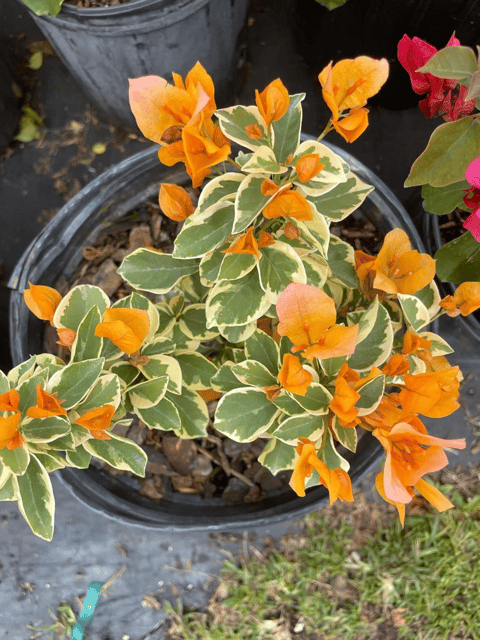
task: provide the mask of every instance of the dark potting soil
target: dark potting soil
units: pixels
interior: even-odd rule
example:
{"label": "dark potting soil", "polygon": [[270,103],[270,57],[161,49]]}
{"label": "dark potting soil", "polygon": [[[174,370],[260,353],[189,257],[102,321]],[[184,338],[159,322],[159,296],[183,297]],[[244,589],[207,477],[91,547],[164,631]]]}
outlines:
{"label": "dark potting soil", "polygon": [[[275,476],[257,461],[267,441],[259,438],[249,443],[238,443],[217,432],[210,422],[207,437],[190,440],[181,439],[172,432],[150,429],[135,415],[130,426],[115,426],[113,431],[123,437],[127,437],[143,448],[148,457],[145,479],[139,479],[140,493],[155,501],[172,492],[195,493],[207,498],[220,497],[229,505],[239,502],[261,502],[268,492],[283,489],[290,481],[291,471],[280,472]],[[69,279],[63,278],[55,285],[62,295],[78,284],[92,284],[100,287],[113,300],[129,295],[132,290],[117,273],[117,269],[126,255],[141,247],[152,247],[171,254],[174,240],[182,224],[174,222],[162,214],[157,201],[148,201],[102,231],[92,245],[83,247],[83,259]],[[354,213],[345,220],[331,225],[331,232],[358,249],[370,254],[377,254],[384,236],[360,214]],[[46,350],[57,354],[65,360],[69,358],[69,349],[58,346],[56,330],[47,325],[45,335]],[[101,460],[93,459],[91,465],[104,468],[114,475],[132,474],[112,468]],[[209,413],[213,417],[218,400],[208,402]],[[188,189],[194,203],[199,195],[192,189]],[[148,294],[154,303],[162,297]]]}
{"label": "dark potting soil", "polygon": [[79,8],[104,7],[115,6],[129,2],[131,0],[64,0],[66,4],[70,4],[74,5]]}

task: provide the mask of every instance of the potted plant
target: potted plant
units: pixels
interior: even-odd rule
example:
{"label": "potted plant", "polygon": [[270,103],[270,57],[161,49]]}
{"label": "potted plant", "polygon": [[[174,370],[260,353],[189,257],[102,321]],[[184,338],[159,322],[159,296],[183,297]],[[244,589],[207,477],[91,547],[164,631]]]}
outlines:
{"label": "potted plant", "polygon": [[468,312],[469,300],[473,306],[480,295],[480,225],[478,213],[479,191],[480,126],[479,111],[478,59],[471,48],[462,46],[454,33],[445,47],[439,51],[423,40],[404,36],[398,46],[399,61],[408,72],[415,92],[427,96],[418,104],[427,118],[443,117],[444,122],[435,129],[425,150],[414,163],[404,186],[421,186],[424,214],[425,240],[428,248],[437,261],[437,274],[449,295],[443,304],[449,314],[469,316],[462,322],[471,335],[478,341],[480,325],[478,314]]}
{"label": "potted plant", "polygon": [[114,5],[109,2],[86,3],[60,0],[18,0],[28,7],[32,18],[48,40],[59,57],[87,94],[111,122],[128,129],[137,130],[128,103],[128,78],[141,76],[147,70],[166,77],[174,67],[184,75],[199,58],[207,64],[218,89],[220,100],[227,104],[232,98],[237,70],[245,54],[245,26],[248,0],[235,0],[227,6],[224,0],[131,0]]}
{"label": "potted plant", "polygon": [[[15,500],[35,533],[50,540],[53,532],[53,500],[47,472],[60,468],[77,496],[114,517],[169,530],[249,526],[301,515],[329,499],[352,500],[350,468],[355,481],[385,450],[387,463],[375,482],[381,495],[397,506],[401,520],[416,489],[441,511],[453,505],[421,476],[448,463],[442,446],[464,448],[465,440],[443,440],[429,435],[419,416],[441,417],[451,414],[458,406],[459,369],[448,365],[449,344],[426,328],[441,311],[433,258],[412,248],[405,230],[390,229],[377,256],[357,250],[330,231],[371,198],[378,225],[391,225],[395,200],[377,179],[378,194],[356,174],[363,169],[321,141],[331,128],[353,142],[368,126],[367,99],[381,88],[389,71],[386,62],[364,58],[326,66],[319,78],[332,116],[320,138],[300,140],[302,94],[291,96],[278,78],[256,95],[256,106],[216,109],[212,80],[198,62],[184,81],[175,73],[175,87],[160,78],[141,78],[131,82],[130,101],[140,128],[147,137],[160,141],[159,158],[168,166],[183,162],[194,187],[203,187],[195,207],[175,170],[165,175],[158,196],[165,216],[184,222],[170,254],[142,247],[125,256],[119,272],[133,292],[113,302],[97,287],[81,283],[63,296],[49,284],[81,250],[75,240],[91,237],[96,222],[111,215],[112,200],[117,218],[137,205],[139,191],[159,189],[152,172],[155,149],[138,155],[99,178],[93,194],[78,194],[55,219],[64,233],[44,233],[43,242],[32,245],[14,276],[19,291],[12,305],[13,353],[17,366],[1,380],[2,432],[0,498]],[[258,460],[273,473],[288,469],[292,490],[275,492],[263,502],[228,508],[213,501],[163,499],[149,509],[141,498],[133,501],[125,486],[101,473],[77,472],[87,468],[93,455],[114,467],[143,475],[147,459],[144,450],[111,429],[133,412],[152,430],[169,430],[183,438],[205,437],[210,424],[205,392],[219,394],[213,422],[216,432],[242,444],[261,437],[266,444]],[[48,321],[69,354],[68,362],[52,354],[34,355],[22,362],[39,332],[37,325],[27,323],[21,295],[36,318]],[[397,217],[420,249],[412,224]],[[51,280],[42,284],[27,281],[41,272]],[[81,219],[68,215],[84,199]],[[232,155],[233,142],[247,150]],[[133,177],[124,170],[136,166]]]}

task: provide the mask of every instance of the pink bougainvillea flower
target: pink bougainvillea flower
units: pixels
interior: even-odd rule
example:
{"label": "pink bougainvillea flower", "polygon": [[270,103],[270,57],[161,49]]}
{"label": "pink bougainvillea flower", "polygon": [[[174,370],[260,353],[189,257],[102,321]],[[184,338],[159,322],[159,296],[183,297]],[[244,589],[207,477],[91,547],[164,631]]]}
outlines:
{"label": "pink bougainvillea flower", "polygon": [[466,172],[466,179],[472,187],[467,192],[463,199],[464,202],[470,209],[473,205],[474,209],[468,218],[463,222],[463,227],[470,231],[476,240],[480,243],[480,158],[477,158],[470,163]]}

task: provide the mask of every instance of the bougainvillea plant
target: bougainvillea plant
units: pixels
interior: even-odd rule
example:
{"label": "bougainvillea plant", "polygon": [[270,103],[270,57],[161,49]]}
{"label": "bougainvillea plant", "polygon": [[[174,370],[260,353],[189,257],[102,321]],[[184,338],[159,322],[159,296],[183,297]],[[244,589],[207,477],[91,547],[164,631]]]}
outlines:
{"label": "bougainvillea plant", "polygon": [[469,312],[480,306],[480,296],[471,304],[460,298],[441,301],[434,279],[435,259],[412,249],[406,233],[398,228],[388,232],[377,256],[358,251],[330,232],[330,225],[351,215],[372,191],[321,138],[332,128],[349,142],[358,137],[368,124],[367,99],[379,90],[389,74],[387,61],[363,57],[328,65],[318,76],[332,116],[320,139],[300,141],[303,94],[290,95],[279,78],[255,95],[255,105],[216,109],[213,82],[198,62],[184,80],[174,73],[174,86],[155,76],[131,80],[130,102],[142,133],[160,145],[159,158],[167,166],[182,161],[194,186],[199,188],[198,202],[179,184],[161,184],[158,200],[165,215],[183,223],[170,254],[143,247],[127,255],[118,271],[134,292],[112,303],[98,287],[79,284],[63,297],[54,289],[33,282],[24,293],[29,310],[55,327],[60,343],[70,348],[68,363],[51,354],[35,355],[0,378],[0,499],[18,501],[19,508],[35,533],[49,540],[53,534],[53,497],[48,472],[67,466],[86,468],[94,455],[114,467],[143,475],[147,457],[140,447],[112,431],[112,427],[135,413],[149,428],[171,431],[183,438],[205,437],[209,423],[208,401],[217,398],[213,427],[222,434],[241,443],[263,438],[266,444],[259,461],[274,473],[291,469],[291,487],[301,497],[307,488],[323,483],[332,500],[352,500],[348,460],[340,454],[338,444],[355,453],[360,430],[370,431],[385,449],[386,463],[376,482],[380,495],[397,506],[403,523],[405,508],[417,490],[441,511],[452,506],[423,476],[448,464],[443,446],[464,448],[465,440],[443,440],[429,435],[419,416],[444,417],[457,410],[461,372],[444,358],[453,349],[426,326],[441,313]]}
{"label": "bougainvillea plant", "polygon": [[21,0],[31,11],[37,15],[44,15],[48,14],[53,18],[57,16],[61,9],[64,0]]}
{"label": "bougainvillea plant", "polygon": [[411,40],[406,34],[398,44],[398,59],[410,76],[413,90],[419,94],[427,95],[418,105],[427,118],[442,116],[445,122],[437,127],[431,136],[426,148],[413,165],[405,183],[406,187],[422,185],[423,208],[428,212],[439,215],[447,214],[459,208],[465,211],[474,210],[463,225],[467,232],[443,246],[436,252],[437,274],[441,280],[456,283],[471,281],[480,282],[480,218],[478,213],[480,178],[480,79],[479,56],[471,48],[462,46],[453,33],[446,46],[439,51],[427,42],[415,37]]}

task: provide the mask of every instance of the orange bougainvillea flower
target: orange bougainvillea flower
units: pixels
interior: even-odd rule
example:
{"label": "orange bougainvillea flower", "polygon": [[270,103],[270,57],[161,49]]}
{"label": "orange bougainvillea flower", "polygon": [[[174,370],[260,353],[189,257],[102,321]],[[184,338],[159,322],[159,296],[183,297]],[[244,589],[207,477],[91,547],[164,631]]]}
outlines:
{"label": "orange bougainvillea flower", "polygon": [[198,396],[199,394],[206,403],[219,399],[222,395],[222,393],[211,388],[212,389],[202,390],[197,390]]}
{"label": "orange bougainvillea flower", "polygon": [[287,335],[295,346],[292,351],[304,350],[302,355],[311,360],[316,357],[321,359],[349,355],[354,352],[359,326],[346,327],[335,324],[336,312],[334,301],[320,289],[313,286],[296,283],[291,283],[282,293],[277,302],[276,309],[280,321],[277,328],[279,335]]}
{"label": "orange bougainvillea flower", "polygon": [[[442,512],[455,506],[437,489],[427,482],[421,477],[413,487],[405,487],[412,499],[414,495],[414,488],[440,512]],[[375,482],[377,490],[383,499],[397,508],[402,527],[404,526],[405,514],[405,503],[395,501],[390,499],[385,495],[384,486],[384,473],[382,470],[376,477]]]}
{"label": "orange bougainvillea flower", "polygon": [[195,209],[189,194],[184,188],[176,184],[162,183],[159,192],[159,204],[163,213],[172,220],[177,221],[183,221],[191,215]]}
{"label": "orange bougainvillea flower", "polygon": [[284,227],[283,231],[286,237],[290,239],[297,239],[301,236],[299,229],[294,225],[290,222],[287,222]]}
{"label": "orange bougainvillea flower", "polygon": [[33,406],[27,409],[27,416],[31,418],[40,418],[59,415],[66,415],[67,411],[63,408],[61,406],[55,394],[49,394],[41,387],[41,383],[38,383],[36,387],[36,406]]}
{"label": "orange bougainvillea flower", "polygon": [[312,373],[303,368],[301,362],[297,356],[290,354],[284,354],[282,366],[278,374],[278,380],[285,390],[298,395],[304,396],[313,379]]}
{"label": "orange bougainvillea flower", "polygon": [[305,479],[311,475],[314,469],[318,471],[320,483],[324,485],[329,491],[330,505],[337,500],[353,502],[353,496],[350,478],[344,470],[339,468],[333,470],[328,468],[317,456],[314,443],[305,438],[299,438],[299,443],[296,449],[299,459],[293,472],[290,481],[290,486],[298,496],[305,497]]}
{"label": "orange bougainvillea flower", "polygon": [[260,190],[263,196],[269,196],[273,195],[278,192],[280,187],[274,182],[272,180],[268,179],[264,179],[260,186]]}
{"label": "orange bougainvillea flower", "polygon": [[148,314],[145,310],[126,308],[112,308],[106,310],[104,316],[103,321],[96,326],[95,335],[109,339],[119,348],[125,353],[130,355],[139,350],[150,329],[150,322]]}
{"label": "orange bougainvillea flower", "polygon": [[322,71],[318,77],[322,87],[322,95],[332,113],[332,121],[338,120],[340,111],[364,106],[369,98],[376,94],[387,80],[389,71],[389,66],[386,59],[376,60],[366,56],[361,56],[354,59],[345,59],[340,61],[333,66],[331,61]]}
{"label": "orange bougainvillea flower", "polygon": [[347,116],[337,121],[333,120],[332,123],[336,131],[343,137],[346,142],[352,143],[365,131],[369,124],[368,117],[368,109],[362,108],[357,108],[351,110]]}
{"label": "orange bougainvillea flower", "polygon": [[408,360],[408,356],[404,354],[393,354],[382,368],[381,370],[385,375],[389,377],[398,376],[402,376],[410,370],[410,363]]}
{"label": "orange bougainvillea flower", "polygon": [[432,345],[431,341],[427,339],[407,331],[404,336],[403,345],[401,353],[404,354],[414,354],[426,361],[431,360],[432,356],[430,352]]}
{"label": "orange bougainvillea flower", "polygon": [[413,375],[405,374],[403,386],[398,396],[399,403],[405,411],[415,413],[434,418],[446,417],[455,411],[460,406],[457,400],[459,395],[459,366]]}
{"label": "orange bougainvillea flower", "polygon": [[113,414],[115,413],[115,406],[108,404],[106,404],[101,407],[90,410],[79,417],[75,422],[79,425],[88,429],[94,438],[102,440],[111,439],[111,437],[105,430],[110,426]]}
{"label": "orange bougainvillea flower", "polygon": [[62,295],[55,289],[47,286],[39,285],[34,285],[29,282],[29,289],[24,289],[24,299],[27,306],[32,313],[40,319],[49,321],[52,323],[55,311],[62,299]]}
{"label": "orange bougainvillea flower", "polygon": [[306,182],[314,178],[326,165],[319,160],[319,154],[314,153],[312,154],[307,154],[301,157],[297,162],[295,166],[295,169],[299,179],[302,183]]}
{"label": "orange bougainvillea flower", "polygon": [[255,255],[258,260],[261,256],[261,255],[258,249],[258,244],[253,234],[255,226],[254,228],[253,226],[248,228],[247,232],[239,237],[228,249],[222,251],[222,253],[233,254],[250,254]]}
{"label": "orange bougainvillea flower", "polygon": [[386,234],[383,246],[376,258],[359,251],[355,252],[356,267],[362,290],[366,293],[376,290],[395,295],[399,293],[412,295],[424,287],[432,281],[435,275],[435,260],[426,254],[421,254],[415,250],[411,250],[411,245],[407,235],[402,229],[395,229]]}
{"label": "orange bougainvillea flower", "polygon": [[164,145],[174,143],[181,139],[182,130],[184,126],[197,123],[202,113],[208,118],[213,114],[216,108],[214,96],[214,85],[212,79],[198,61],[187,75],[184,83],[180,75],[173,72],[174,86],[169,84],[165,79],[157,76],[147,76],[130,80],[129,99],[132,112],[143,135],[154,142]]}
{"label": "orange bougainvillea flower", "polygon": [[358,410],[355,406],[360,397],[358,390],[364,385],[375,377],[382,373],[377,367],[373,367],[368,375],[362,378],[359,373],[351,369],[347,363],[343,363],[340,369],[335,382],[335,391],[334,396],[329,404],[329,408],[338,416],[340,426],[355,428],[359,421],[357,420]]}
{"label": "orange bougainvillea flower", "polygon": [[480,308],[480,282],[463,282],[457,287],[453,296],[447,296],[439,302],[440,306],[446,309],[448,314],[453,317],[461,313],[462,316],[466,316]]}
{"label": "orange bougainvillea flower", "polygon": [[21,420],[21,416],[18,412],[8,417],[0,417],[0,449],[6,448],[12,450],[21,446],[24,441],[18,429]]}
{"label": "orange bougainvillea flower", "polygon": [[76,339],[76,333],[74,330],[66,328],[59,328],[57,332],[59,339],[57,342],[60,346],[71,347]]}
{"label": "orange bougainvillea flower", "polygon": [[271,122],[279,120],[287,112],[290,100],[288,92],[281,80],[278,78],[273,81],[260,93],[255,89],[255,98],[257,106],[267,126],[269,126]]}
{"label": "orange bougainvillea flower", "polygon": [[[442,447],[462,449],[466,446],[465,439],[446,440],[428,435],[424,425],[418,421],[421,425],[416,428],[406,423],[398,423],[388,431],[381,429],[374,430],[373,434],[382,444],[386,453],[386,460],[384,470],[384,480],[383,487],[386,497],[393,501],[405,504],[411,501],[411,494],[406,487],[414,487],[423,475],[444,468],[449,462]],[[426,445],[427,450],[420,445]]]}
{"label": "orange bougainvillea flower", "polygon": [[[201,186],[204,179],[210,172],[212,167],[226,160],[230,153],[230,143],[224,135],[219,127],[216,127],[210,119],[206,120],[202,117],[199,125],[184,126],[182,137],[184,147],[186,170],[192,180],[192,186],[195,188]],[[159,156],[162,162],[163,162],[160,152]]]}
{"label": "orange bougainvillea flower", "polygon": [[281,217],[290,217],[300,221],[305,220],[312,220],[313,216],[311,208],[305,197],[290,187],[279,192],[264,208],[262,212],[265,218],[270,219]]}
{"label": "orange bougainvillea flower", "polygon": [[250,139],[256,140],[261,139],[263,135],[262,131],[259,126],[255,124],[253,124],[245,126],[245,131],[247,135]]}
{"label": "orange bougainvillea flower", "polygon": [[362,425],[365,429],[365,424],[372,429],[380,428],[385,429],[389,429],[399,422],[406,422],[415,426],[421,425],[419,418],[414,414],[409,413],[400,408],[395,393],[383,396],[377,408],[371,413],[361,417]]}
{"label": "orange bougainvillea flower", "polygon": [[0,411],[11,412],[18,412],[19,398],[18,391],[14,389],[10,389],[9,391],[4,393],[0,395]]}

